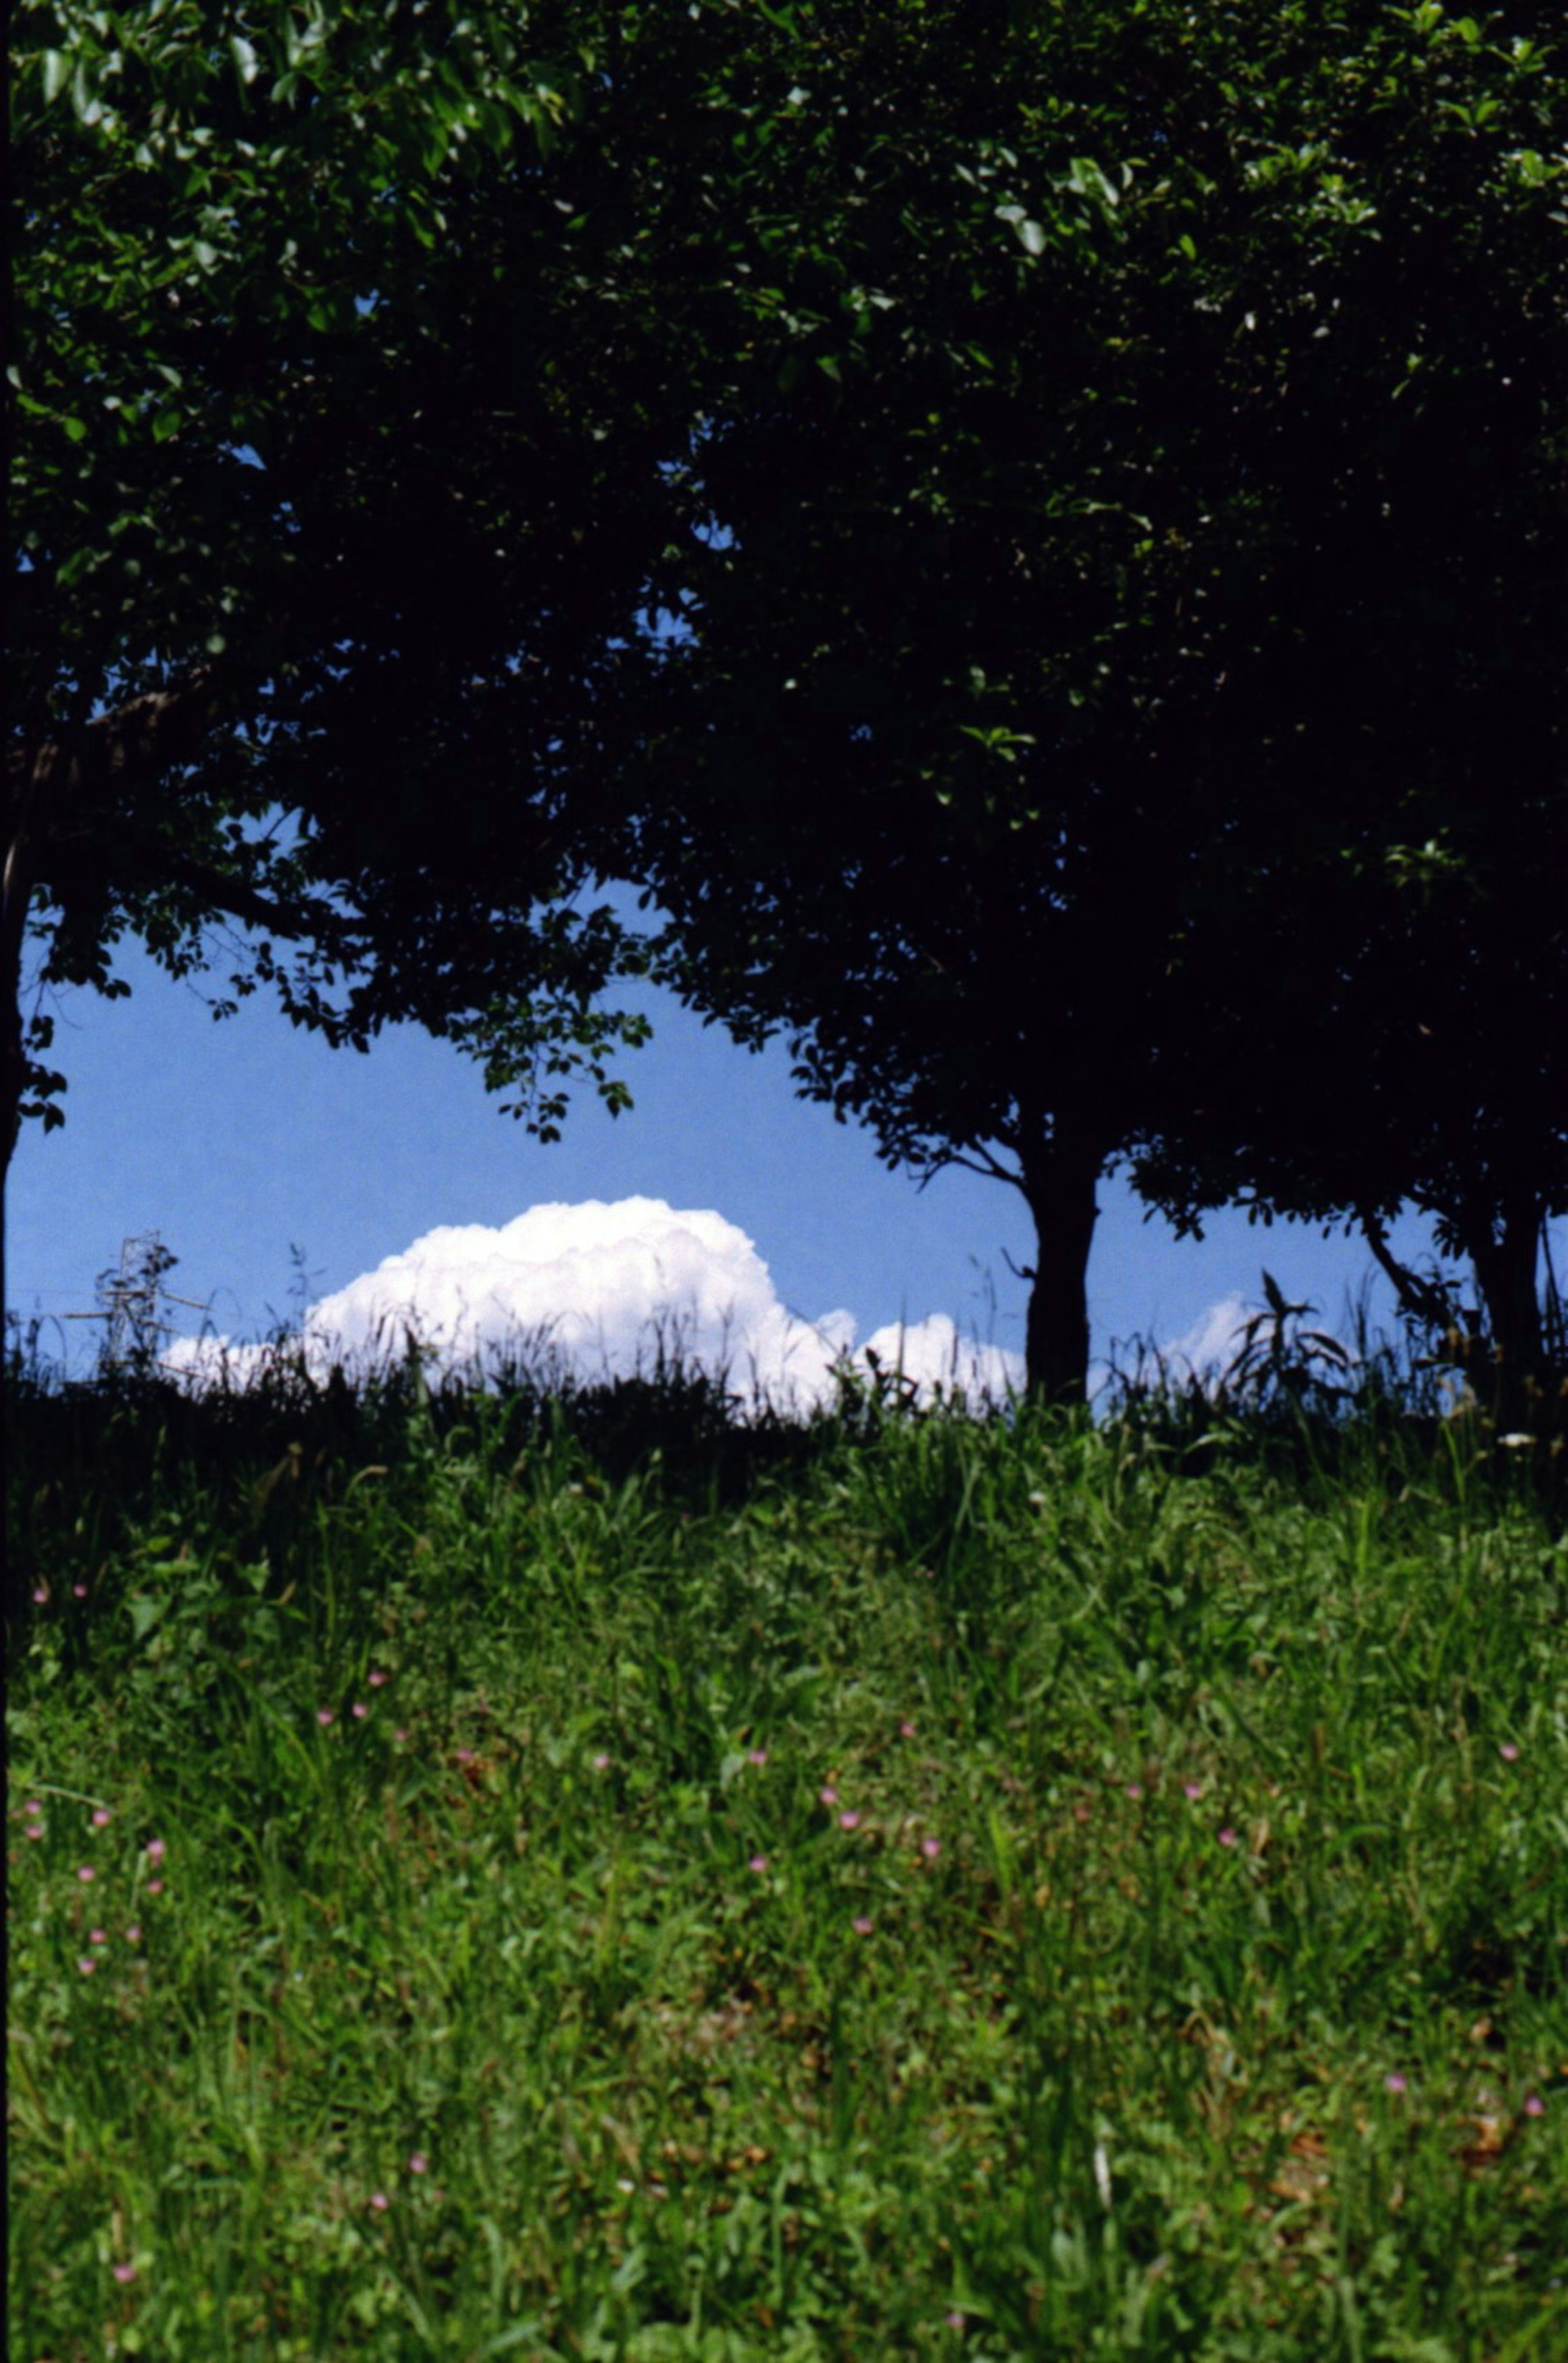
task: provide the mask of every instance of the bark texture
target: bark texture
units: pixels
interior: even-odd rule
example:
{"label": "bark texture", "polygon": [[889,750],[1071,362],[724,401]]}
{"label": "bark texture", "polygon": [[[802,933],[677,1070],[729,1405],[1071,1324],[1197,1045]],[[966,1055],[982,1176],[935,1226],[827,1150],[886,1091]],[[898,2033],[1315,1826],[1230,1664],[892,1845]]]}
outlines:
{"label": "bark texture", "polygon": [[1104,1161],[1098,1144],[1063,1133],[1023,1160],[1023,1191],[1034,1222],[1037,1243],[1026,1327],[1026,1385],[1030,1394],[1049,1403],[1081,1404],[1086,1400],[1090,1346],[1086,1276],[1097,1213],[1096,1187]]}

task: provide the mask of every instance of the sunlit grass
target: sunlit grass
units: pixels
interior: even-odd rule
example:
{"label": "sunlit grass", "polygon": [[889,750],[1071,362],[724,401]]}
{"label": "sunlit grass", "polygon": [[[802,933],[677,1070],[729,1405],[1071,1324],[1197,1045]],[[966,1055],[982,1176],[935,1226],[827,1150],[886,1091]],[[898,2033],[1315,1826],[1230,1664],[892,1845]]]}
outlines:
{"label": "sunlit grass", "polygon": [[834,1419],[732,1429],[675,1381],[617,1401],[280,1392],[269,1404],[17,1393],[10,1411],[10,2352],[30,2363],[95,2357],[972,2356],[1545,2358],[1568,2350],[1568,1709],[1561,1617],[1568,1562],[1540,1469],[1383,1410],[1337,1433],[1154,1413],[1107,1424],[896,1415],[865,1400]]}

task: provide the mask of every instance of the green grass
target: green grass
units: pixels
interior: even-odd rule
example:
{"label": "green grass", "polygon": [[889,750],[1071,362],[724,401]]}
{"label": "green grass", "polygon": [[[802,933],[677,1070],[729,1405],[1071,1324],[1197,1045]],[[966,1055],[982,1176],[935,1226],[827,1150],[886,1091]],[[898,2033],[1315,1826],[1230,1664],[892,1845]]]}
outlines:
{"label": "green grass", "polygon": [[728,1426],[712,1392],[679,1380],[557,1400],[278,1388],[258,1403],[14,1388],[10,1408],[9,2341],[15,2363],[303,2357],[1292,2357],[1549,2363],[1568,2354],[1568,1559],[1536,1455],[1494,1455],[1478,1431],[1373,1411],[1335,1429],[1143,1408],[1109,1424],[901,1416],[866,1402],[806,1428]]}

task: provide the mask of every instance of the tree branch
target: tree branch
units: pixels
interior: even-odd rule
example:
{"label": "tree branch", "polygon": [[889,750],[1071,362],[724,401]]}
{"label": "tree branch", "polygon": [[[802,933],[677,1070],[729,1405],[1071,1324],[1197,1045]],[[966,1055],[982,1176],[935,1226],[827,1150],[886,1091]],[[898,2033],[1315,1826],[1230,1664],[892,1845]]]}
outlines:
{"label": "tree branch", "polygon": [[273,901],[256,889],[217,868],[187,856],[172,854],[166,859],[165,872],[172,882],[192,887],[222,914],[294,941],[307,935],[320,940],[333,938],[339,930],[350,930],[359,923],[329,906],[305,897],[294,908]]}
{"label": "tree branch", "polygon": [[42,872],[42,887],[54,899],[62,901],[72,893],[108,897],[173,885],[191,889],[212,913],[252,926],[291,941],[309,936],[332,939],[361,923],[332,907],[323,895],[302,894],[296,901],[277,900],[247,880],[197,856],[177,850],[156,838],[139,848],[118,847],[110,849],[95,840],[71,838],[57,842]]}
{"label": "tree branch", "polygon": [[82,730],[80,749],[66,755],[65,743],[54,738],[11,749],[6,766],[13,793],[45,789],[68,792],[106,781],[137,763],[160,768],[193,758],[217,713],[217,701],[210,687],[215,668],[202,664],[170,687],[136,697],[89,721]]}
{"label": "tree branch", "polygon": [[955,1149],[946,1150],[929,1161],[918,1185],[923,1188],[937,1172],[955,1166],[987,1178],[995,1178],[1021,1189],[1023,1185],[1022,1170],[1009,1168],[983,1148],[977,1148],[973,1158]]}
{"label": "tree branch", "polygon": [[1386,1229],[1379,1216],[1368,1207],[1359,1206],[1356,1211],[1359,1224],[1376,1260],[1392,1284],[1402,1311],[1434,1332],[1443,1332],[1453,1326],[1454,1315],[1445,1292],[1397,1262],[1388,1243]]}

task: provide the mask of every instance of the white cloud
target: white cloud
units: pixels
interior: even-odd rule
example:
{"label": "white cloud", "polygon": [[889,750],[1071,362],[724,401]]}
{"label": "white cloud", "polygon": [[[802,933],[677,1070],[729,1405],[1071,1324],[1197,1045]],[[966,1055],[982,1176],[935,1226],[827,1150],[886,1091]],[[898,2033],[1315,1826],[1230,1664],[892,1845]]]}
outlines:
{"label": "white cloud", "polygon": [[[1266,1305],[1249,1301],[1235,1290],[1209,1306],[1182,1337],[1165,1343],[1157,1359],[1179,1387],[1194,1378],[1211,1395],[1247,1346],[1250,1324],[1262,1323],[1251,1335],[1258,1354],[1266,1356],[1274,1334],[1273,1317]],[[1314,1314],[1287,1325],[1284,1336],[1295,1359],[1331,1381],[1356,1359],[1342,1340],[1336,1341],[1348,1359],[1347,1365],[1338,1366],[1328,1354],[1316,1352],[1310,1340],[1326,1334]],[[1151,1378],[1158,1374],[1157,1365],[1147,1372]]]}
{"label": "white cloud", "polygon": [[1111,1381],[1157,1389],[1166,1382],[1182,1391],[1195,1379],[1210,1393],[1241,1348],[1246,1322],[1256,1308],[1250,1306],[1237,1291],[1209,1305],[1184,1334],[1154,1343],[1134,1338],[1129,1342],[1136,1354],[1130,1360],[1121,1359],[1127,1348],[1121,1348],[1112,1363],[1099,1366],[1091,1381],[1091,1396]]}
{"label": "white cloud", "polygon": [[928,1399],[935,1387],[947,1391],[956,1386],[967,1395],[1002,1397],[1010,1390],[1021,1392],[1024,1381],[1023,1357],[961,1336],[950,1315],[934,1313],[917,1325],[888,1325],[877,1329],[851,1357],[857,1369],[869,1370],[873,1354],[883,1371],[896,1370],[914,1382],[920,1396]]}
{"label": "white cloud", "polygon": [[1207,1308],[1188,1331],[1163,1349],[1166,1359],[1178,1378],[1195,1375],[1204,1383],[1212,1383],[1229,1367],[1241,1348],[1244,1327],[1255,1308],[1249,1306],[1239,1292],[1234,1291]]}
{"label": "white cloud", "polygon": [[[832,1370],[842,1359],[863,1370],[868,1350],[929,1392],[933,1382],[1000,1397],[1023,1381],[1020,1357],[961,1340],[951,1318],[939,1313],[915,1326],[881,1327],[856,1351],[854,1320],[842,1309],[806,1322],[781,1304],[765,1263],[746,1234],[713,1210],[674,1210],[662,1200],[538,1204],[499,1229],[474,1225],[435,1229],[311,1308],[303,1327],[306,1365],[322,1376],[339,1360],[350,1370],[402,1355],[410,1332],[431,1352],[436,1368],[493,1370],[507,1355],[550,1359],[585,1380],[651,1370],[662,1348],[727,1380],[735,1392],[803,1409],[832,1394]],[[197,1381],[222,1366],[241,1383],[260,1364],[268,1349],[212,1339],[176,1341],[165,1359]]]}

